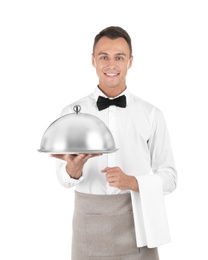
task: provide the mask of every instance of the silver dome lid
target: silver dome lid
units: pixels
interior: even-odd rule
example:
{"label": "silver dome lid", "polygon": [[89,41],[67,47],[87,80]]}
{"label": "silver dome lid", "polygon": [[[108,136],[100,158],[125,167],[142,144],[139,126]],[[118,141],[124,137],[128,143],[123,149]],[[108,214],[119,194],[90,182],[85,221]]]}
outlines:
{"label": "silver dome lid", "polygon": [[78,154],[83,153],[87,154],[110,153],[116,151],[115,142],[111,132],[105,124],[105,123],[95,116],[89,114],[83,113],[79,113],[82,108],[78,105],[74,107],[74,113],[67,114],[59,118],[52,123],[46,130],[42,138],[40,148],[38,151],[41,152],[53,154]]}

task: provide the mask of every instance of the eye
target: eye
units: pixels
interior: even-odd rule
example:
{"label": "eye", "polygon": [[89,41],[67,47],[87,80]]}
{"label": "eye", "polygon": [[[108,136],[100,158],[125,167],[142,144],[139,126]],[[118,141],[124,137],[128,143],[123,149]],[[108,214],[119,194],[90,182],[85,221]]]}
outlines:
{"label": "eye", "polygon": [[117,55],[116,60],[120,61],[124,59],[122,56],[118,56]]}
{"label": "eye", "polygon": [[100,56],[100,59],[103,60],[108,60],[108,57],[106,56]]}

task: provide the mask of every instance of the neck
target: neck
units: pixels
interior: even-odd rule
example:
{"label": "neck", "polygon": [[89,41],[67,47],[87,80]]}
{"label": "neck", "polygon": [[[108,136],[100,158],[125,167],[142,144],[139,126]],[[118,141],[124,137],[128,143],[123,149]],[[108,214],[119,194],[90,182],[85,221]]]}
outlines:
{"label": "neck", "polygon": [[119,88],[121,89],[115,88],[102,88],[99,84],[98,87],[107,97],[112,98],[113,98],[120,95],[126,88],[127,87]]}

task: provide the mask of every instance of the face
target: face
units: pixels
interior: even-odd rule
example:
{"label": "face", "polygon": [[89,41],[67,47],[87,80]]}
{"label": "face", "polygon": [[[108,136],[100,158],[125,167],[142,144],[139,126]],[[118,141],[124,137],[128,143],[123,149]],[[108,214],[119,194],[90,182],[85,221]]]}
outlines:
{"label": "face", "polygon": [[130,57],[130,50],[128,44],[125,39],[121,37],[116,39],[112,40],[106,37],[102,37],[97,43],[95,47],[94,53],[92,56],[92,63],[96,70],[99,80],[99,88],[108,96],[114,96],[118,95],[125,90],[126,86],[126,77],[128,69],[132,66],[133,57]]}

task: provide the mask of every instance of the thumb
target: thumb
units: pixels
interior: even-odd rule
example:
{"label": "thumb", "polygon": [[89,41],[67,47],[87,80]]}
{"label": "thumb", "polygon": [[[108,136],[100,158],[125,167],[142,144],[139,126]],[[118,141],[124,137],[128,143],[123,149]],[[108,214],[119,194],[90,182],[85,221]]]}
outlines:
{"label": "thumb", "polygon": [[104,172],[108,172],[106,171],[110,168],[108,167],[107,167],[102,170],[100,171],[104,173]]}

